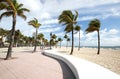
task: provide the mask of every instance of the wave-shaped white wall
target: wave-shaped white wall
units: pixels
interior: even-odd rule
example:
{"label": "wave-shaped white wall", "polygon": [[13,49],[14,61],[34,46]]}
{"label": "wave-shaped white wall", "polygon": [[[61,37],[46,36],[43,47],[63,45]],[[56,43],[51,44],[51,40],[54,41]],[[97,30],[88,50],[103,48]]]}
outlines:
{"label": "wave-shaped white wall", "polygon": [[58,51],[52,50],[45,50],[44,54],[58,59],[63,61],[64,62],[69,66],[76,78],[77,79],[120,79],[120,76],[117,74],[111,71],[96,64],[83,59],[78,58],[71,55],[67,55],[56,52]]}

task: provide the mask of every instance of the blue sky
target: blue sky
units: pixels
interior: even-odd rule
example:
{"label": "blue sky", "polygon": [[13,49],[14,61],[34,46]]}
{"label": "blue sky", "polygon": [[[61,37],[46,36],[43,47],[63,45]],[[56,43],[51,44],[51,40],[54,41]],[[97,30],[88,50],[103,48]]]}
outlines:
{"label": "blue sky", "polygon": [[[45,34],[45,38],[48,38],[49,41],[49,33],[52,32],[56,34],[59,37],[63,38],[64,34],[65,34],[64,29],[65,26],[63,26],[60,24],[58,24],[58,17],[64,9],[65,10],[72,10],[73,14],[76,9],[79,13],[79,15],[77,20],[79,25],[81,26],[81,45],[84,46],[96,46],[97,44],[97,32],[95,32],[87,34],[86,35],[85,30],[88,26],[89,21],[95,18],[99,19],[101,22],[100,34],[101,40],[101,45],[104,46],[120,46],[120,0],[16,0],[20,3],[23,3],[26,8],[30,9],[30,11],[29,13],[25,13],[27,17],[27,19],[26,21],[22,19],[19,17],[17,17],[17,22],[16,29],[20,29],[23,34],[28,36],[32,36],[35,31],[35,29],[31,26],[29,26],[27,22],[35,17],[36,18],[37,18],[42,25],[39,29],[39,33],[41,33]],[[2,19],[0,23],[0,27],[2,27],[6,29],[11,29],[12,23],[12,18],[10,17],[6,17]],[[75,44],[77,47],[78,43],[78,34],[79,33],[75,34]],[[65,45],[66,43],[65,39],[62,44]],[[71,33],[68,33],[69,37],[71,37]],[[0,15],[2,12],[3,11],[0,11]]]}

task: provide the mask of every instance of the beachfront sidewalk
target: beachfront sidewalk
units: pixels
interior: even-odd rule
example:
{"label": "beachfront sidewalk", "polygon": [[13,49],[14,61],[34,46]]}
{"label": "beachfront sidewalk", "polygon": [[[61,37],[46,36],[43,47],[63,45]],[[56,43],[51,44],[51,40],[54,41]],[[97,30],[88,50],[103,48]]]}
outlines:
{"label": "beachfront sidewalk", "polygon": [[[29,48],[29,47],[27,48],[14,48],[13,55],[12,54],[13,58],[14,59],[8,60],[3,60],[2,57],[4,55],[1,55],[2,54],[4,53],[0,53],[0,58],[1,58],[0,61],[0,79],[75,79],[73,74],[66,64],[61,61],[56,60],[52,58],[45,56],[41,53],[41,50],[36,51],[38,52],[32,53],[32,49],[34,48]],[[7,49],[3,50],[4,51]]]}

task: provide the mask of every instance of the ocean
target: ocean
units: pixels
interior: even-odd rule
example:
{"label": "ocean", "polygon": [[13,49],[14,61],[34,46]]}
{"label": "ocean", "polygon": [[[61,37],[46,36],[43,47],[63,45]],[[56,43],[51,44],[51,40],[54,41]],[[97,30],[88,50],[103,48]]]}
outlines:
{"label": "ocean", "polygon": [[[120,50],[120,46],[100,46],[100,48],[110,49],[119,50]],[[80,46],[81,48],[85,48],[83,47],[88,48],[97,48],[97,46]],[[77,47],[79,46],[74,46]]]}

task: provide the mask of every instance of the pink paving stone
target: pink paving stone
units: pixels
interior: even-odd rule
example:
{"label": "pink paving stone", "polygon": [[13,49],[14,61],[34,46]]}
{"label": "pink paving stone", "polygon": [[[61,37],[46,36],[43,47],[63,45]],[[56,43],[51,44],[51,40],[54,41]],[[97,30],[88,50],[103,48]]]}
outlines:
{"label": "pink paving stone", "polygon": [[12,56],[16,58],[15,59],[7,60],[6,61],[2,59],[0,59],[0,79],[75,79],[74,75],[73,74],[66,64],[61,61],[48,57],[43,55],[40,50],[34,53],[30,53],[32,52],[28,49],[25,51],[21,51],[23,50],[16,52],[14,52]]}

